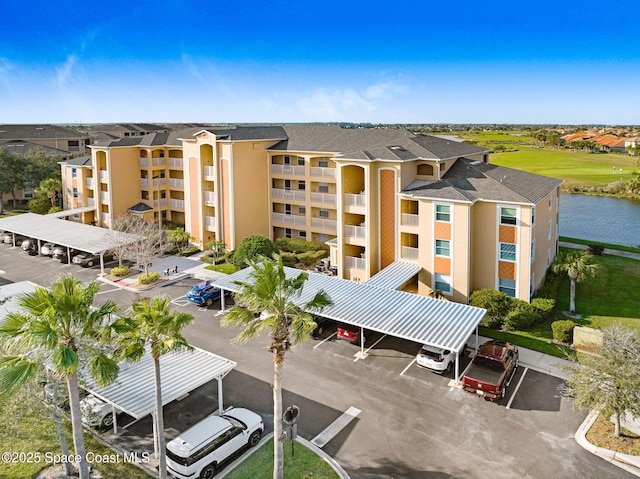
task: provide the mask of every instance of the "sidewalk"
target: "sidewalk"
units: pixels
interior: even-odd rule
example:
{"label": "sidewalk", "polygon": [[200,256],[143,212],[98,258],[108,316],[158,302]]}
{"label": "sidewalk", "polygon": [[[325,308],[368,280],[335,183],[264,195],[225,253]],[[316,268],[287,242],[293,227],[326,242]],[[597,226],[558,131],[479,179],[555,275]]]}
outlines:
{"label": "sidewalk", "polygon": [[[638,253],[629,252],[605,248],[604,250],[604,254],[609,255],[624,257],[640,261],[640,254]],[[577,249],[587,250],[590,246],[580,244],[563,241],[560,241],[559,244],[562,247]]]}

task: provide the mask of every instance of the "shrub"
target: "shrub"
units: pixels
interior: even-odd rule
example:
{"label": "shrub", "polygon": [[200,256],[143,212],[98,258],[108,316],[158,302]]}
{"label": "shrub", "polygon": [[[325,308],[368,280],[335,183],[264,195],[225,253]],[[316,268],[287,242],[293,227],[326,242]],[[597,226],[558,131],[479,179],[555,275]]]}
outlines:
{"label": "shrub", "polygon": [[286,266],[293,267],[297,262],[297,258],[295,253],[289,252],[281,252],[281,256],[283,261],[283,264]]}
{"label": "shrub", "polygon": [[317,261],[322,258],[326,257],[329,253],[325,250],[320,250],[316,251],[309,251],[304,253],[300,253],[296,255],[297,257],[297,261],[305,266],[309,266]]}
{"label": "shrub", "polygon": [[553,311],[556,306],[556,300],[549,298],[534,298],[531,300],[531,304],[540,315],[541,321],[547,321],[553,317]]}
{"label": "shrub", "polygon": [[548,273],[545,279],[544,285],[536,291],[536,298],[541,298],[557,300],[559,288],[561,283],[564,278],[564,275],[557,274],[553,273]]}
{"label": "shrub", "polygon": [[591,254],[595,256],[603,256],[604,254],[604,247],[599,245],[589,245],[588,249]]}
{"label": "shrub", "polygon": [[114,276],[118,277],[125,276],[129,271],[129,266],[119,266],[117,267],[113,267],[111,270],[111,274]]}
{"label": "shrub", "polygon": [[570,344],[572,342],[573,330],[575,326],[574,322],[570,320],[560,320],[558,321],[554,321],[551,325],[553,333],[553,338],[557,341],[564,343]]}
{"label": "shrub", "polygon": [[157,272],[150,272],[147,274],[141,274],[138,278],[138,282],[141,284],[150,284],[159,279],[161,275]]}
{"label": "shrub", "polygon": [[191,256],[201,251],[199,248],[195,247],[192,247],[190,248],[185,249],[179,253],[182,256]]}
{"label": "shrub", "polygon": [[486,309],[487,312],[480,325],[494,329],[500,329],[504,323],[504,319],[511,310],[513,302],[511,298],[504,293],[493,289],[482,289],[473,292],[468,300],[470,305]]}
{"label": "shrub", "polygon": [[250,261],[255,260],[260,256],[265,256],[271,258],[275,251],[275,247],[274,243],[264,236],[258,235],[254,235],[245,238],[241,241],[234,253],[232,263],[239,269],[246,267]]}
{"label": "shrub", "polygon": [[209,264],[213,264],[214,262],[213,256],[211,254],[207,254],[200,257],[200,259],[201,261],[206,263]]}
{"label": "shrub", "polygon": [[517,300],[515,309],[514,309],[506,315],[503,325],[503,329],[507,331],[519,330],[520,331],[525,330],[542,321],[542,315],[530,304],[520,300]]}
{"label": "shrub", "polygon": [[177,254],[179,253],[179,249],[178,247],[174,247],[166,251],[166,254],[173,255]]}
{"label": "shrub", "polygon": [[284,238],[278,238],[275,242],[276,249],[282,252],[301,253],[312,251],[317,251],[325,249],[322,244],[308,241],[300,239]]}

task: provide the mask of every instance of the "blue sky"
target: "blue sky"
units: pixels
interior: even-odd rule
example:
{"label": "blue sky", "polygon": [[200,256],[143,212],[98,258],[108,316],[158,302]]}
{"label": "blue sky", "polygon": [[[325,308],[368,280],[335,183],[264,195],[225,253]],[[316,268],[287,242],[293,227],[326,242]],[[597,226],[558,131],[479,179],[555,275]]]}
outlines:
{"label": "blue sky", "polygon": [[336,121],[398,123],[495,123],[640,124],[640,5],[637,0],[599,1],[490,1],[375,0],[220,1],[161,0],[60,2],[23,0],[3,3],[0,24],[0,123],[195,122],[295,122]]}

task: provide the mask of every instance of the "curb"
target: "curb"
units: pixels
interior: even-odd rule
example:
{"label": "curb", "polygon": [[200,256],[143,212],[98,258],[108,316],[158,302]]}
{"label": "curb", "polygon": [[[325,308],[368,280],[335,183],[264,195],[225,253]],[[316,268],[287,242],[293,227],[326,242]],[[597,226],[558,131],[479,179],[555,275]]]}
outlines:
{"label": "curb", "polygon": [[559,378],[565,380],[566,380],[570,377],[568,375],[558,370],[557,368],[543,367],[537,364],[534,364],[523,361],[520,360],[519,365],[538,372]]}
{"label": "curb", "polygon": [[102,276],[98,276],[97,280],[109,285],[132,292],[142,292],[172,284],[186,277],[190,277],[190,274],[183,273],[179,273],[178,275],[165,280],[159,284],[153,284],[143,288],[135,288],[117,283],[109,280]]}
{"label": "curb", "polygon": [[588,415],[575,433],[575,439],[578,444],[586,450],[599,457],[617,466],[640,478],[640,456],[633,456],[616,452],[595,446],[586,439],[586,434],[600,414],[598,410],[593,410]]}

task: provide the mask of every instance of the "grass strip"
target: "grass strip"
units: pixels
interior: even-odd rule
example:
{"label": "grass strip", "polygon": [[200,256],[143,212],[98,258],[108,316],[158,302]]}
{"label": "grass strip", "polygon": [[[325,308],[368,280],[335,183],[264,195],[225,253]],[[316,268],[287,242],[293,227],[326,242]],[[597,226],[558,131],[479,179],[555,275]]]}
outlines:
{"label": "grass strip", "polygon": [[570,237],[560,236],[560,241],[565,242],[589,246],[601,246],[605,248],[615,250],[636,253],[640,253],[640,248],[633,247],[606,243],[588,240],[579,239]]}

